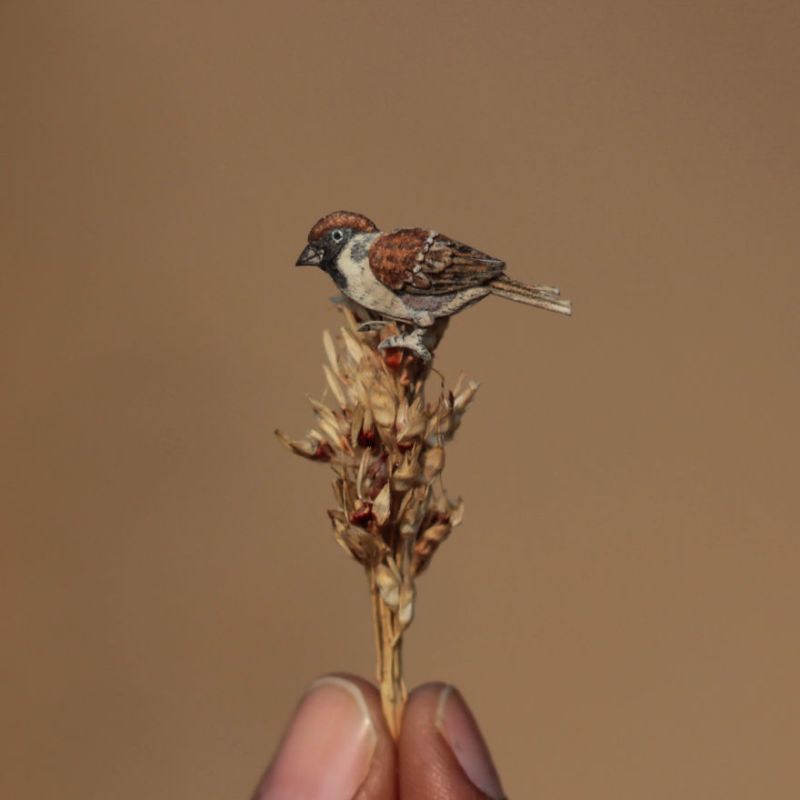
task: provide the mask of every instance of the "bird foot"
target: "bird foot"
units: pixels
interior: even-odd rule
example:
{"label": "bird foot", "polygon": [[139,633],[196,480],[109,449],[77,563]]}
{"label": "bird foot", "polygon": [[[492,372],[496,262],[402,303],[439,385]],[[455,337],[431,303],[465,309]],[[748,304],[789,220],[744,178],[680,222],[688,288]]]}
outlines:
{"label": "bird foot", "polygon": [[430,350],[423,344],[424,331],[420,328],[416,328],[408,333],[388,337],[382,341],[377,347],[381,350],[395,348],[407,349],[423,362],[429,362],[432,357]]}

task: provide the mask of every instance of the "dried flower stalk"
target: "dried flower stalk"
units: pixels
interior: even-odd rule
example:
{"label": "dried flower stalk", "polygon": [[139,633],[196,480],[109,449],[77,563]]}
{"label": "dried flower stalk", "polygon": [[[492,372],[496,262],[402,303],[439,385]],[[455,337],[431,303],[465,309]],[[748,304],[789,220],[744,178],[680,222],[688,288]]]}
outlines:
{"label": "dried flower stalk", "polygon": [[[359,326],[370,319],[368,311],[353,305],[343,307],[345,322],[336,340],[327,331],[322,338],[328,362],[323,368],[330,395],[327,403],[310,400],[317,423],[304,439],[296,442],[276,431],[288,449],[308,459],[330,463],[336,476],[333,485],[336,507],[328,512],[338,544],[367,570],[377,654],[377,675],[384,713],[393,736],[398,736],[407,694],[402,671],[402,639],[414,615],[415,580],[427,567],[440,544],[463,519],[463,502],[449,500],[440,477],[445,463],[445,444],[453,437],[479,386],[473,381],[465,384],[462,377],[451,392],[442,390],[436,402],[426,403],[424,389],[431,367],[404,350],[378,351],[378,342],[398,332],[394,323],[373,320],[376,329],[364,332]],[[433,352],[448,324],[445,319],[429,331],[426,346]]]}

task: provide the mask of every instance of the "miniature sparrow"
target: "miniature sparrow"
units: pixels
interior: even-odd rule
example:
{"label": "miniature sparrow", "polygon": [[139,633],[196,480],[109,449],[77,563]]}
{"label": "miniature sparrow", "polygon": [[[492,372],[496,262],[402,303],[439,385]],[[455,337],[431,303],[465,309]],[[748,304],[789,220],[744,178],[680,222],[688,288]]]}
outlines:
{"label": "miniature sparrow", "polygon": [[344,295],[366,308],[386,318],[413,326],[410,331],[384,339],[378,347],[408,349],[425,362],[432,357],[424,342],[425,332],[437,319],[450,316],[490,294],[567,315],[571,313],[570,302],[559,298],[559,289],[538,285],[531,286],[507,277],[504,262],[433,230],[418,228],[399,229],[391,232],[381,232],[371,220],[360,214],[339,210],[322,218],[310,230],[307,245],[296,262],[296,266],[316,266],[328,273]]}

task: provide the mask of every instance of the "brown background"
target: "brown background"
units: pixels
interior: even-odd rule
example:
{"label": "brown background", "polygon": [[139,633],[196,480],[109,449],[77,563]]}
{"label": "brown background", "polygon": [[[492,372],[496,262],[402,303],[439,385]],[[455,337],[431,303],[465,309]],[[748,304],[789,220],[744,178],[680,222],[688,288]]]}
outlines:
{"label": "brown background", "polygon": [[338,323],[325,276],[291,267],[315,218],[338,207],[364,211],[386,227],[427,224],[505,258],[516,277],[559,284],[576,304],[571,321],[492,299],[454,320],[438,366],[452,379],[462,367],[483,383],[479,399],[453,448],[446,475],[449,488],[467,499],[467,520],[423,579],[407,660],[410,680],[445,679],[460,685],[482,723],[511,796],[518,798],[795,798],[800,794],[797,493],[800,194],[800,6],[795,2],[370,3],[42,2],[0,2],[2,321],[2,540],[0,584],[3,798],[246,798],[302,689],[324,670],[372,671],[368,602],[361,574],[334,544],[323,510],[330,502],[327,470],[290,457],[271,436],[275,425],[300,435],[312,419],[302,397],[322,390],[320,331]]}

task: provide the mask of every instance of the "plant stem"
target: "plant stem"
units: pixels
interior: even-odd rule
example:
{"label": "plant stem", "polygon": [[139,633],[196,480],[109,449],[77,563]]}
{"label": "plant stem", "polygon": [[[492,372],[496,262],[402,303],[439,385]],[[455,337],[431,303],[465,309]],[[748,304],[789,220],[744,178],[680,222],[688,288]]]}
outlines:
{"label": "plant stem", "polygon": [[407,693],[402,674],[402,628],[397,613],[384,602],[377,585],[375,567],[368,567],[368,571],[376,649],[376,676],[379,686],[384,715],[393,738],[398,739]]}

